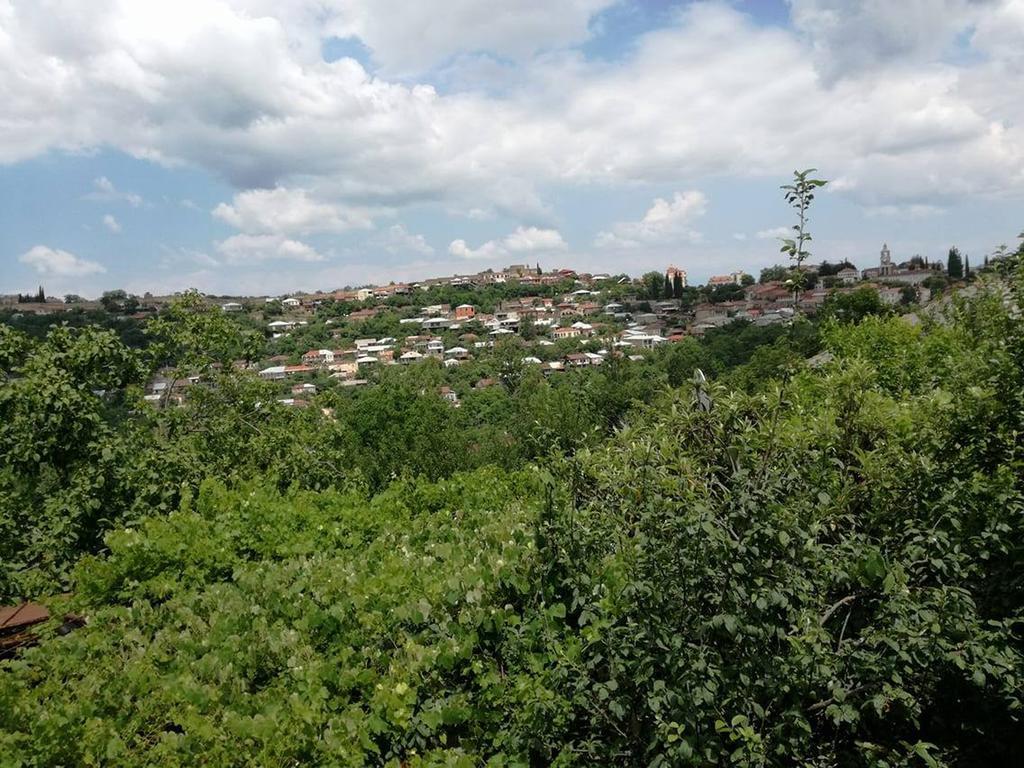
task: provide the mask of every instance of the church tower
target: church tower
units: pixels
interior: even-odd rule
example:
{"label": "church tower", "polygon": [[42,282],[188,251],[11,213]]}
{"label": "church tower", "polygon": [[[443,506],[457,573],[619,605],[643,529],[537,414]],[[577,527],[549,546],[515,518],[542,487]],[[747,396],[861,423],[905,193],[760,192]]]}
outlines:
{"label": "church tower", "polygon": [[891,254],[887,244],[883,244],[880,259],[880,275],[886,275],[891,274],[893,270],[893,266],[891,258]]}

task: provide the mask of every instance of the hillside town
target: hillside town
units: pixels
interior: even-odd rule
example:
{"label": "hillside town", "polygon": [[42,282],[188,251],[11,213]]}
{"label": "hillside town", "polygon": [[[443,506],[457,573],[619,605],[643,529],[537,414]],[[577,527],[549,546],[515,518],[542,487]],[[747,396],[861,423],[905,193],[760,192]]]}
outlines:
{"label": "hillside town", "polygon": [[[544,272],[539,265],[512,264],[504,269],[332,291],[261,297],[204,297],[265,337],[264,355],[260,360],[235,362],[281,387],[281,403],[302,408],[324,386],[358,387],[372,382],[373,372],[384,366],[410,366],[430,359],[448,369],[460,368],[512,345],[523,365],[536,366],[545,376],[604,364],[613,355],[639,361],[651,351],[737,323],[758,327],[788,325],[798,316],[815,316],[830,298],[857,291],[873,293],[884,306],[924,306],[950,279],[946,264],[917,257],[897,264],[887,244],[882,246],[877,265],[861,270],[848,262],[804,266],[798,270],[776,267],[764,269],[758,281],[741,270],[710,277],[703,286],[690,286],[685,269],[675,266],[637,278],[560,269]],[[47,299],[39,297],[6,297],[6,303],[19,313],[48,314],[70,310],[107,308],[141,320],[150,316],[174,298],[109,292],[98,302]],[[185,390],[199,378],[166,374],[152,381],[147,398],[157,405],[183,401]],[[472,386],[480,388],[494,384],[493,371],[483,370]],[[446,386],[443,397],[458,406],[458,393]]]}

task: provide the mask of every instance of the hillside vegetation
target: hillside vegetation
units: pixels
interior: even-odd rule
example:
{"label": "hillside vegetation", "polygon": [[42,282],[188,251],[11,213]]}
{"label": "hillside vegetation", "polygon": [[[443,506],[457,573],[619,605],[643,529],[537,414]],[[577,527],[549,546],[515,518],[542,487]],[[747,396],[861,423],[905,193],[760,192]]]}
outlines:
{"label": "hillside vegetation", "polygon": [[[1005,766],[1024,750],[1024,318],[1024,273],[1016,272],[914,325],[899,317],[832,318],[811,334],[833,359],[813,370],[802,362],[809,349],[801,324],[708,381],[692,378],[692,358],[609,367],[569,387],[513,376],[476,406],[448,409],[418,372],[404,372],[324,414],[277,408],[257,381],[224,371],[184,408],[148,413],[136,400],[146,360],[105,331],[57,329],[40,342],[4,330],[0,398],[0,518],[5,596],[39,596],[57,612],[83,612],[89,624],[64,636],[46,626],[41,642],[0,667],[0,763],[22,766],[447,765]],[[165,353],[194,365],[232,358],[237,341],[215,316],[152,327]]]}

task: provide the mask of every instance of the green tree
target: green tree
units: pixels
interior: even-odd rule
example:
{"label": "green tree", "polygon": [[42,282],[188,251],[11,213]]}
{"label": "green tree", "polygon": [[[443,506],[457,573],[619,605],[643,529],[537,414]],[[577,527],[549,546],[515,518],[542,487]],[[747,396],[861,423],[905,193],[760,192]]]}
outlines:
{"label": "green tree", "polygon": [[501,339],[494,347],[494,361],[498,378],[510,393],[514,393],[522,381],[525,371],[523,360],[524,353],[521,340],[512,336]]}
{"label": "green tree", "polygon": [[825,300],[820,313],[823,318],[833,318],[841,322],[850,323],[858,323],[867,317],[875,315],[885,315],[890,311],[881,299],[876,288],[869,286],[862,286],[852,291],[831,293]]}
{"label": "green tree", "polygon": [[806,245],[813,239],[807,227],[809,222],[808,211],[814,199],[816,190],[826,185],[827,181],[809,177],[817,170],[813,168],[794,172],[793,182],[782,186],[786,202],[797,212],[797,223],[792,226],[795,234],[794,238],[782,238],[780,251],[788,255],[794,267],[794,273],[789,277],[794,295],[794,304],[803,286],[805,278],[802,268],[803,264],[811,255]]}
{"label": "green tree", "polygon": [[111,330],[57,326],[41,342],[33,343],[10,331],[0,334],[0,359],[3,369],[0,397],[0,516],[0,599],[60,591],[66,584],[71,564],[84,552],[96,551],[104,532],[126,516],[134,500],[133,469],[141,438],[128,414],[134,408],[145,369],[138,352],[128,349]]}
{"label": "green tree", "polygon": [[788,267],[781,265],[774,265],[762,269],[760,273],[759,282],[763,284],[765,283],[785,280],[789,272]]}
{"label": "green tree", "polygon": [[964,277],[963,262],[959,249],[954,246],[949,249],[947,260],[947,275],[952,280],[962,279]]}
{"label": "green tree", "polygon": [[651,271],[644,274],[641,278],[641,297],[650,300],[657,300],[661,298],[664,292],[664,287],[665,279],[663,274],[657,271]]}
{"label": "green tree", "polygon": [[151,353],[156,363],[173,365],[179,374],[208,371],[214,364],[227,368],[236,359],[251,361],[258,359],[263,343],[262,334],[245,328],[195,291],[189,291],[174,300],[155,318],[149,322],[146,331],[151,341]]}
{"label": "green tree", "polygon": [[110,314],[121,313],[129,314],[136,311],[139,305],[137,297],[131,295],[122,289],[107,291],[101,295],[100,302],[105,310]]}

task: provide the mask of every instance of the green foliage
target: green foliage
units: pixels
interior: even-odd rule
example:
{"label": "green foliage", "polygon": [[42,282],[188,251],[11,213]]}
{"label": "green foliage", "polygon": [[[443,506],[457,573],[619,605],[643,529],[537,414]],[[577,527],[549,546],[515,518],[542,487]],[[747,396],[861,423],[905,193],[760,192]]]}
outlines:
{"label": "green foliage", "polygon": [[822,278],[835,275],[842,270],[848,268],[853,268],[854,265],[847,261],[832,263],[826,260],[821,263],[817,268],[817,273],[820,278]]}
{"label": "green foliage", "polygon": [[207,370],[214,364],[227,366],[237,359],[248,361],[258,359],[263,336],[246,330],[220,310],[217,306],[208,302],[197,292],[191,291],[171,303],[161,315],[149,322],[146,333],[151,339],[151,354],[156,361],[164,364],[173,362],[179,375]]}
{"label": "green foliage", "polygon": [[102,294],[100,301],[105,311],[112,314],[117,313],[131,314],[139,309],[139,304],[138,297],[129,294],[121,288],[115,290],[107,291]]}
{"label": "green foliage", "polygon": [[964,278],[964,264],[963,259],[958,248],[954,246],[949,249],[947,261],[947,274],[950,279],[956,280]]}
{"label": "green foliage", "polygon": [[70,563],[81,553],[95,548],[116,509],[123,508],[131,494],[134,481],[130,467],[139,434],[124,422],[124,408],[134,403],[145,371],[138,354],[124,346],[111,331],[54,327],[42,343],[34,343],[6,328],[0,336],[0,362],[3,382],[0,388],[0,471],[0,596],[51,589],[51,579],[64,580]]}
{"label": "green foliage", "polygon": [[743,286],[732,283],[728,284],[716,286],[707,291],[707,300],[712,303],[720,303],[728,301],[742,300],[745,294]]}
{"label": "green foliage", "polygon": [[499,637],[535,629],[544,619],[519,613],[533,598],[528,594],[532,536],[524,509],[504,502],[530,491],[521,481],[482,472],[443,484],[400,483],[372,502],[335,492],[280,495],[255,486],[231,492],[208,482],[175,513],[108,536],[109,556],[81,564],[75,608],[90,612],[90,627],[59,640],[61,654],[50,654],[46,645],[4,671],[5,684],[0,690],[0,749],[25,765],[259,765],[470,764],[470,756],[495,749],[489,740],[501,725],[498,704],[506,688],[508,660],[501,659]]}
{"label": "green foliage", "polygon": [[605,448],[581,454],[558,470],[565,490],[546,515],[545,544],[549,565],[545,595],[566,605],[568,625],[546,667],[545,688],[554,691],[561,719],[550,723],[544,741],[589,763],[790,765],[912,765],[925,754],[933,765],[1004,764],[1021,748],[1022,578],[1009,575],[1024,562],[1020,432],[1021,328],[991,303],[971,309],[954,327],[917,331],[897,320],[871,319],[830,332],[838,361],[824,377],[803,373],[752,398],[713,388],[711,412],[696,407],[686,389],[665,400]]}
{"label": "green foliage", "polygon": [[789,273],[789,268],[783,265],[774,265],[762,269],[760,273],[759,282],[763,284],[765,283],[785,280]]}
{"label": "green foliage", "polygon": [[[0,329],[3,558],[19,564],[60,542],[62,557],[47,603],[88,615],[88,625],[61,637],[51,622],[40,629],[41,643],[0,667],[0,753],[17,765],[533,765],[942,766],[1010,764],[1024,747],[1021,724],[1024,679],[1024,318],[1024,280],[1020,274],[943,305],[919,325],[869,311],[834,312],[820,328],[801,318],[788,327],[737,323],[670,346],[639,363],[611,355],[600,368],[546,379],[528,366],[501,385],[474,391],[477,362],[453,381],[439,364],[385,369],[371,388],[319,396],[308,410],[279,408],[270,384],[209,362],[228,358],[238,337],[216,319],[168,315],[153,333],[175,358],[208,366],[204,382],[190,387],[183,407],[144,411],[134,396],[143,363],[110,332],[57,329],[43,343]],[[462,403],[455,409],[437,394],[442,383],[456,381]],[[802,362],[823,345],[832,361],[812,371]],[[521,363],[522,350],[508,346],[495,359]],[[24,590],[25,576],[16,567],[7,581]]]}
{"label": "green foliage", "polygon": [[827,181],[809,177],[817,170],[812,168],[801,171],[794,171],[793,183],[781,186],[785,194],[785,201],[797,212],[797,222],[792,228],[795,233],[795,238],[783,238],[780,251],[787,254],[798,270],[811,253],[805,247],[813,239],[807,229],[809,208],[814,199],[816,190],[826,185]]}
{"label": "green foliage", "polygon": [[666,280],[665,275],[656,271],[652,271],[642,275],[639,294],[640,298],[652,301],[660,300],[664,297]]}
{"label": "green foliage", "polygon": [[824,319],[835,319],[844,323],[857,323],[867,317],[885,315],[890,311],[882,301],[877,289],[871,286],[862,286],[850,291],[834,291],[827,296],[819,314]]}

